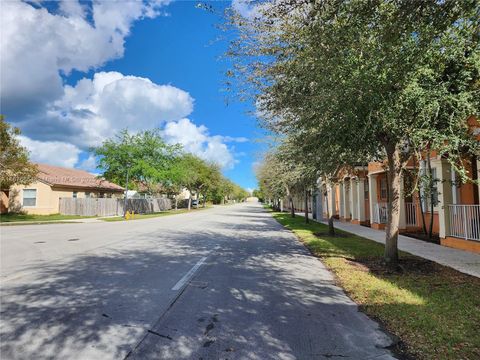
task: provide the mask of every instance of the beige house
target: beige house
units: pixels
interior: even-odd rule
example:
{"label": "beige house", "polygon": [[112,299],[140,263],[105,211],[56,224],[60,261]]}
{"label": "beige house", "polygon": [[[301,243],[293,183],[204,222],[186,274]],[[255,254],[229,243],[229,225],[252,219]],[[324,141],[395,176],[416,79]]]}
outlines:
{"label": "beige house", "polygon": [[14,185],[7,191],[2,191],[0,198],[2,212],[16,212],[21,211],[30,214],[37,214],[41,215],[54,214],[59,212],[59,198],[86,198],[91,197],[122,198],[125,190],[120,186],[102,179],[86,171],[55,166],[44,164],[37,164],[39,171],[37,177],[37,181],[28,185]]}

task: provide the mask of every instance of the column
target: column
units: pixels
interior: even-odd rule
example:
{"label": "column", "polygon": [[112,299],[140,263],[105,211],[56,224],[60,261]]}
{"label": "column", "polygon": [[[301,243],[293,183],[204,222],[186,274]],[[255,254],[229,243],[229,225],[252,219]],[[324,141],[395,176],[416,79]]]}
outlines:
{"label": "column", "polygon": [[348,220],[351,219],[350,199],[350,195],[351,191],[348,180],[344,180],[343,193],[343,199],[344,215],[344,219]]}
{"label": "column", "polygon": [[476,161],[477,165],[477,173],[478,187],[478,192],[480,197],[480,160],[478,160]]}
{"label": "column", "polygon": [[339,209],[336,208],[336,186],[338,185],[332,184],[329,187],[329,193],[327,193],[327,200],[329,208],[330,216],[334,216]]}
{"label": "column", "polygon": [[323,193],[321,189],[320,188],[317,192],[316,211],[316,218],[318,221],[322,221],[324,220],[323,211],[323,201],[324,197]]}
{"label": "column", "polygon": [[399,207],[400,205],[399,214],[399,229],[401,230],[405,230],[406,228],[406,212],[405,197],[404,184],[404,180],[402,177],[400,186],[400,190]]}
{"label": "column", "polygon": [[339,203],[340,209],[339,214],[341,219],[345,217],[345,213],[344,194],[344,185],[343,181],[339,183],[339,192],[340,196]]}
{"label": "column", "polygon": [[378,202],[377,197],[377,175],[368,175],[369,179],[369,195],[370,215],[371,223],[373,223],[376,218],[375,210],[375,206]]}
{"label": "column", "polygon": [[358,178],[357,185],[357,218],[361,223],[366,221],[365,206],[365,182],[364,178]]}
{"label": "column", "polygon": [[357,179],[355,178],[351,178],[350,181],[350,200],[351,198],[350,206],[352,217],[351,215],[351,220],[357,222],[358,222],[358,217],[357,213],[358,207],[357,202],[358,204],[357,191]]}
{"label": "column", "polygon": [[449,233],[448,205],[452,204],[453,202],[452,185],[450,180],[451,178],[451,171],[450,166],[447,161],[443,159],[439,161],[437,169],[437,177],[440,181],[437,183],[438,193],[438,201],[439,199],[438,208],[439,230],[439,235],[441,239],[444,239]]}

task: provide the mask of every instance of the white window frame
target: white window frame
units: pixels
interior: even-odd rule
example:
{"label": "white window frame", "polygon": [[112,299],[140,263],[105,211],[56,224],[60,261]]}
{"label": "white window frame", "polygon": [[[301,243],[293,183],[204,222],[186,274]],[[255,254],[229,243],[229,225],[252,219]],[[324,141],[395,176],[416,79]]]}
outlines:
{"label": "white window frame", "polygon": [[[37,206],[37,189],[23,189],[22,196],[22,206],[28,208],[33,208]],[[29,197],[26,199],[35,199],[35,204],[33,205],[26,205],[24,204],[25,198],[25,192],[30,192],[28,191],[32,191],[36,194],[35,195],[34,197]]]}

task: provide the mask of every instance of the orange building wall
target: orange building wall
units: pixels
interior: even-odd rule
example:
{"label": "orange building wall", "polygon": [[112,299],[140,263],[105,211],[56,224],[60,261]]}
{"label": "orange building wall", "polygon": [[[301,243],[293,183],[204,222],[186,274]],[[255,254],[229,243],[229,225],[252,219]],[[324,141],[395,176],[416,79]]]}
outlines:
{"label": "orange building wall", "polygon": [[440,239],[441,246],[442,245],[458,249],[480,253],[480,242],[476,241],[471,241],[457,238],[453,237],[447,237],[443,239]]}

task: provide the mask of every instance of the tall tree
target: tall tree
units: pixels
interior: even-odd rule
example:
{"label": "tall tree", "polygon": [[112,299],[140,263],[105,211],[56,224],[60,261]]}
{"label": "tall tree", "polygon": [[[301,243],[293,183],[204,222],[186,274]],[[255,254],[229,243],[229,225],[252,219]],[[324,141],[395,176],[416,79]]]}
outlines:
{"label": "tall tree", "polygon": [[480,99],[479,92],[480,57],[479,44],[479,2],[474,0],[429,1],[421,2],[410,1],[362,0],[346,1],[328,0],[316,2],[298,0],[270,2],[257,8],[261,15],[252,19],[240,19],[235,14],[230,21],[239,29],[240,35],[232,44],[230,55],[237,60],[235,68],[230,74],[240,80],[243,90],[254,97],[267,128],[285,134],[305,133],[317,139],[316,145],[334,151],[329,156],[341,158],[347,153],[357,153],[362,162],[375,158],[386,158],[389,199],[386,235],[385,261],[396,264],[398,257],[397,243],[399,224],[401,185],[404,170],[414,148],[424,148],[428,142],[441,154],[448,154],[447,159],[463,174],[467,173],[458,159],[467,151],[478,157],[480,147],[468,134],[466,127],[467,116],[478,113]]}

